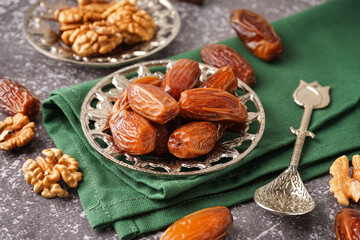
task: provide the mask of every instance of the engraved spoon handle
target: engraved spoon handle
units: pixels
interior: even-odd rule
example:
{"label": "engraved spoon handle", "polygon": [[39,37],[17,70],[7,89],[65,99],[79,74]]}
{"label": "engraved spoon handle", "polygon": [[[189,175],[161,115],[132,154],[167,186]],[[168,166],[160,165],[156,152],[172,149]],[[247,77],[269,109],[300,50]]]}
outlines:
{"label": "engraved spoon handle", "polygon": [[297,136],[295,144],[290,163],[291,166],[295,166],[297,169],[297,167],[299,163],[304,143],[307,136],[311,136],[313,139],[315,135],[311,132],[307,131],[310,121],[313,109],[313,108],[307,105],[304,106],[304,111],[301,122],[300,127],[298,130],[294,131],[292,127],[291,131]]}

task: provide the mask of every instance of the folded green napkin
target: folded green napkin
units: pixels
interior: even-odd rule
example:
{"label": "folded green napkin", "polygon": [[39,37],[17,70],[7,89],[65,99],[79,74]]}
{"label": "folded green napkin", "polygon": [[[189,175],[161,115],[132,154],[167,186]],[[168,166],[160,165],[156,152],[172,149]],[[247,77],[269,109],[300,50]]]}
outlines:
{"label": "folded green napkin", "polygon": [[[221,42],[232,47],[248,60],[253,67],[256,74],[257,83],[254,89],[262,101],[266,115],[266,125],[264,134],[258,146],[245,158],[237,164],[217,172],[200,176],[166,178],[139,172],[119,166],[105,159],[89,145],[82,131],[79,117],[83,101],[88,92],[98,80],[87,82],[67,88],[54,91],[43,104],[43,119],[45,127],[57,147],[78,160],[83,174],[83,181],[79,184],[78,192],[85,212],[92,227],[97,228],[114,225],[120,239],[130,239],[140,234],[162,228],[189,213],[202,208],[219,205],[229,206],[252,198],[254,190],[270,181],[288,166],[293,148],[295,137],[289,130],[290,125],[298,129],[304,109],[293,102],[292,94],[299,84],[300,79],[310,82],[317,80],[322,86],[330,86],[331,104],[327,108],[313,112],[310,128],[316,135],[316,140],[306,139],[299,170],[304,181],[327,172],[332,162],[339,156],[345,154],[350,156],[360,149],[360,68],[359,55],[360,30],[358,32],[360,1],[355,0],[330,1],[330,2],[278,21],[273,24],[276,31],[282,38],[286,49],[280,60],[273,63],[266,63],[253,56],[236,37]],[[201,62],[200,49],[173,57],[175,58],[190,58]]]}

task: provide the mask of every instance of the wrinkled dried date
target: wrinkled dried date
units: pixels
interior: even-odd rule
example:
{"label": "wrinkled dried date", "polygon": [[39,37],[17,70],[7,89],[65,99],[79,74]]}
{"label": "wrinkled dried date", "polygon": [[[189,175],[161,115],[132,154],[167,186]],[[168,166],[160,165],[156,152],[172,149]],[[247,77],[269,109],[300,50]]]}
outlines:
{"label": "wrinkled dried date", "polygon": [[[128,110],[131,108],[130,107],[127,96],[127,90],[125,89],[119,96],[113,106],[110,112],[110,117],[115,113],[120,111],[123,109]],[[155,76],[146,76],[135,80],[133,83],[139,83],[152,85],[158,87],[160,87],[161,83],[161,79],[160,81],[159,78]]]}
{"label": "wrinkled dried date", "polygon": [[228,233],[232,226],[233,222],[233,218],[231,213],[229,209],[222,206],[214,207],[203,209],[188,215],[175,222],[165,231],[160,240],[183,240],[187,239],[196,240],[218,240],[223,238]]}
{"label": "wrinkled dried date", "polygon": [[139,83],[152,85],[158,87],[160,87],[162,82],[158,77],[154,76],[146,76],[135,80],[133,83]]}
{"label": "wrinkled dried date", "polygon": [[251,86],[255,85],[256,81],[255,78],[255,74],[251,66],[246,59],[242,57],[239,53],[232,48],[228,46],[221,44],[210,44],[203,47],[201,51],[201,57],[205,63],[220,68],[220,67],[231,66],[233,69],[235,75],[242,81]]}
{"label": "wrinkled dried date", "polygon": [[284,48],[283,44],[280,38],[276,33],[273,27],[260,15],[245,9],[236,9],[232,11],[230,19],[231,24],[233,28],[236,32],[239,37],[246,47],[256,56],[261,59],[265,61],[272,61],[278,58],[282,55]]}
{"label": "wrinkled dried date", "polygon": [[232,67],[226,66],[227,67],[223,67],[218,70],[205,81],[200,85],[200,88],[215,88],[220,89],[233,93],[236,91],[237,87],[237,80],[232,69]]}
{"label": "wrinkled dried date", "polygon": [[245,134],[247,127],[248,127],[246,123],[245,122],[243,123],[227,123],[225,124],[226,130],[234,133],[243,134],[241,135]]}
{"label": "wrinkled dried date", "polygon": [[356,240],[360,239],[360,212],[352,209],[345,208],[338,213],[335,219],[335,228],[336,236],[337,240]]}
{"label": "wrinkled dried date", "polygon": [[167,145],[169,137],[171,134],[171,126],[169,121],[168,123],[164,124],[158,124],[154,123],[152,124],[156,132],[156,143],[154,151],[152,153],[159,156],[167,154],[169,152],[168,149]]}
{"label": "wrinkled dried date", "polygon": [[188,89],[194,88],[198,83],[201,72],[199,65],[196,61],[189,59],[178,59],[173,65],[173,66],[165,75],[161,85],[161,88],[172,96],[177,100],[179,99],[181,92],[182,92]]}
{"label": "wrinkled dried date", "polygon": [[226,124],[222,123],[216,123],[217,131],[217,137],[216,142],[221,142],[225,136],[226,132]]}
{"label": "wrinkled dried date", "polygon": [[168,146],[169,152],[179,158],[183,159],[194,158],[206,154],[211,151],[214,147],[217,139],[217,129],[216,125],[210,122],[191,122],[184,125],[173,132],[169,138],[168,142]]}
{"label": "wrinkled dried date", "polygon": [[20,84],[12,80],[8,79],[0,79],[0,109],[8,114],[13,116],[18,113],[21,113],[29,117],[29,119],[34,119],[38,113],[40,109],[40,102],[38,98],[24,87]]}
{"label": "wrinkled dried date", "polygon": [[131,83],[127,88],[127,94],[129,103],[133,111],[138,113],[148,119],[157,123],[163,124],[169,121],[177,116],[179,112],[178,104],[175,99],[165,92],[159,88],[151,85],[138,83]]}
{"label": "wrinkled dried date", "polygon": [[174,131],[175,130],[186,123],[186,121],[179,115],[173,119],[172,120],[168,122],[169,126],[171,126],[171,131]]}
{"label": "wrinkled dried date", "polygon": [[147,119],[136,113],[131,111],[123,110],[110,117],[109,124],[113,137],[114,141],[120,151],[123,151],[135,155],[140,155],[149,153],[155,149],[156,139],[156,133],[154,128]]}
{"label": "wrinkled dried date", "polygon": [[246,107],[242,104],[238,98],[231,94],[223,90],[211,88],[197,88],[182,92],[181,96],[179,100],[180,115],[185,118],[195,119],[199,120],[210,121],[218,121],[233,122],[242,123],[246,120],[247,116],[247,112]]}
{"label": "wrinkled dried date", "polygon": [[114,115],[115,113],[119,112],[124,109],[126,110],[130,110],[130,105],[128,101],[127,93],[127,89],[125,89],[119,96],[113,106],[110,112],[110,117]]}

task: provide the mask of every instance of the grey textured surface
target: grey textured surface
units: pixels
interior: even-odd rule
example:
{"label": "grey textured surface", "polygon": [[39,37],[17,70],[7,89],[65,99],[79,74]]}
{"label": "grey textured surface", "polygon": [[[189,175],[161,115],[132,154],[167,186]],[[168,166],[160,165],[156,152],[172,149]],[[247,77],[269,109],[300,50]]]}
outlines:
{"label": "grey textured surface", "polygon": [[[0,167],[0,239],[117,239],[116,232],[111,228],[103,230],[93,230],[89,225],[80,203],[76,190],[70,190],[70,198],[65,200],[61,199],[45,199],[39,195],[32,192],[32,187],[25,182],[22,171],[22,166],[25,160],[40,155],[42,150],[54,146],[42,124],[40,113],[35,121],[37,125],[36,137],[29,145],[17,151],[0,153],[1,162]],[[12,78],[24,85],[39,97],[41,101],[45,100],[53,90],[86,81],[106,75],[118,68],[96,68],[82,67],[49,59],[36,51],[27,41],[22,31],[24,14],[35,1],[3,0],[0,3],[0,76]],[[331,176],[327,175],[306,183],[306,187],[317,203],[316,209],[308,215],[296,217],[278,217],[260,208],[253,202],[239,204],[231,208],[234,218],[234,224],[227,239],[334,239],[334,220],[337,212],[343,208],[338,204],[329,191],[328,182]],[[164,50],[148,59],[160,59],[230,37],[234,35],[228,22],[229,15],[232,9],[240,7],[256,11],[271,21],[287,16],[321,3],[326,0],[275,0],[271,1],[261,0],[252,1],[248,0],[228,0],[224,1],[210,0],[205,0],[202,6],[194,5],[173,0],[181,16],[182,26],[179,36]],[[158,239],[162,232],[157,232],[142,237],[139,239]],[[352,203],[351,207],[359,210],[358,204]],[[7,115],[0,113],[0,119],[4,119]]]}

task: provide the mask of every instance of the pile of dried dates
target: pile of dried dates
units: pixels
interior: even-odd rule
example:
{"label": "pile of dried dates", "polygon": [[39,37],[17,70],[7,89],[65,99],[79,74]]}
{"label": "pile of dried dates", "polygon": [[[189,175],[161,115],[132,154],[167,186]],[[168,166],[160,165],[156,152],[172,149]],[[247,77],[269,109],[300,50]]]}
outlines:
{"label": "pile of dried dates", "polygon": [[180,59],[174,63],[172,68],[167,72],[162,80],[154,76],[140,78],[131,83],[120,95],[116,101],[110,113],[109,124],[114,141],[120,152],[136,155],[150,154],[160,156],[171,154],[182,159],[195,158],[206,154],[212,150],[217,142],[221,141],[226,129],[235,129],[237,125],[243,125],[247,117],[247,109],[234,94],[237,87],[237,80],[232,67],[226,66],[221,68],[200,85],[199,81],[201,73],[199,65],[196,61],[188,59]]}

